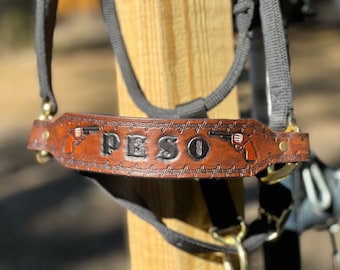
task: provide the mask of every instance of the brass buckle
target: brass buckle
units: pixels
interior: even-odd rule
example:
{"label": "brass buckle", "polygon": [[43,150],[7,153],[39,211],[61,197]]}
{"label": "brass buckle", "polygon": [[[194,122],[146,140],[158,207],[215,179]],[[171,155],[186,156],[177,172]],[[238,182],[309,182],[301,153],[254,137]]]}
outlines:
{"label": "brass buckle", "polygon": [[291,175],[294,171],[296,168],[300,166],[300,163],[285,163],[281,168],[277,169],[275,166],[275,165],[270,166],[267,168],[266,175],[262,177],[260,177],[260,181],[266,184],[272,185],[270,184],[275,184],[285,179]]}
{"label": "brass buckle", "polygon": [[264,208],[260,207],[258,210],[259,215],[259,219],[265,219],[267,220],[267,224],[273,227],[275,229],[271,232],[270,232],[266,240],[267,241],[273,241],[277,239],[278,239],[281,234],[283,227],[289,216],[293,208],[293,203],[291,203],[290,206],[281,213],[280,217],[278,217],[266,211]]}
{"label": "brass buckle", "polygon": [[[51,109],[52,107],[50,102],[44,102],[42,106],[42,113],[39,117],[39,120],[52,120],[53,118],[52,114],[51,113]],[[40,164],[44,164],[48,162],[52,159],[52,155],[48,152],[43,150],[39,151],[37,151],[35,155],[36,159],[36,161]],[[43,135],[45,140],[47,140],[49,136],[49,134],[48,132],[44,132]]]}
{"label": "brass buckle", "polygon": [[[247,252],[243,246],[242,242],[247,232],[247,228],[245,222],[241,220],[239,225],[229,228],[225,230],[218,230],[215,228],[210,228],[210,233],[213,239],[223,244],[228,246],[232,246],[236,247],[237,251],[238,258],[239,264],[239,270],[246,270],[248,265],[248,259]],[[234,268],[231,263],[231,261],[227,254],[223,254],[223,264],[226,270],[233,270]]]}
{"label": "brass buckle", "polygon": [[[290,176],[297,167],[300,166],[300,163],[287,163],[282,166],[278,168],[274,165],[268,167],[265,176],[260,177],[260,181],[266,184],[274,184],[280,182],[280,181],[285,179]],[[296,125],[296,121],[292,115],[289,115],[288,118],[287,122],[287,126],[285,130],[285,132],[300,132],[300,128]],[[285,142],[279,142],[279,147],[282,152],[284,152],[288,150],[287,145]]]}

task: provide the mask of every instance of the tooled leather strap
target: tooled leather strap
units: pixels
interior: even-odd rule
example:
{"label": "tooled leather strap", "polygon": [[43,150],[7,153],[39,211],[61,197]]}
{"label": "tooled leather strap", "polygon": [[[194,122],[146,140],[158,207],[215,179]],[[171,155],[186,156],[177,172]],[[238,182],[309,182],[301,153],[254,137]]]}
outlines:
{"label": "tooled leather strap", "polygon": [[308,134],[291,132],[274,132],[262,124],[252,119],[229,120],[221,119],[160,119],[117,117],[88,114],[74,114],[68,113],[53,121],[35,120],[28,147],[33,150],[43,150],[49,152],[58,160],[67,167],[79,170],[121,175],[161,178],[207,178],[251,176],[276,163],[301,162],[309,159],[309,141]]}

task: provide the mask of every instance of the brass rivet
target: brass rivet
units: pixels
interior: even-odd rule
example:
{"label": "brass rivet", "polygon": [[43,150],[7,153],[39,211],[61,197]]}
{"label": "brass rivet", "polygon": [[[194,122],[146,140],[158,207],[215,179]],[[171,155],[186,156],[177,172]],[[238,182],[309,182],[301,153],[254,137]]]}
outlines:
{"label": "brass rivet", "polygon": [[51,107],[52,107],[50,103],[49,102],[45,102],[42,107],[42,110],[43,114],[47,116],[50,115],[51,111]]}
{"label": "brass rivet", "polygon": [[288,150],[288,146],[286,142],[283,141],[279,143],[279,148],[282,152],[286,152]]}
{"label": "brass rivet", "polygon": [[36,159],[39,164],[44,164],[50,161],[52,157],[47,151],[43,150],[41,151],[37,151],[36,154]]}
{"label": "brass rivet", "polygon": [[42,136],[43,140],[47,140],[48,139],[50,134],[49,133],[46,129],[44,132],[43,130]]}

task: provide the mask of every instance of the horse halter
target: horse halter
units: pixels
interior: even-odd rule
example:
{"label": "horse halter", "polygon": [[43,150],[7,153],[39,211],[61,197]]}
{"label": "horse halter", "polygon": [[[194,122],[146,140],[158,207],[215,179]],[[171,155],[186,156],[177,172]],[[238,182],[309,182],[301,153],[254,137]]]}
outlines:
{"label": "horse halter", "polygon": [[309,141],[308,134],[299,132],[294,122],[292,94],[286,44],[279,4],[277,0],[260,0],[260,11],[263,29],[270,100],[270,128],[253,119],[207,119],[207,111],[214,107],[226,97],[235,85],[246,61],[251,39],[251,25],[254,9],[254,2],[250,0],[238,0],[234,7],[235,20],[238,31],[238,41],[234,61],[227,75],[221,83],[209,96],[179,105],[174,109],[162,109],[154,106],[146,99],[135,75],[124,44],[115,7],[115,0],[101,0],[103,13],[112,47],[116,56],[129,92],[136,105],[153,118],[138,118],[90,114],[66,113],[53,121],[53,117],[57,112],[57,103],[53,93],[51,78],[51,67],[53,34],[55,25],[57,5],[57,0],[37,0],[36,20],[36,48],[39,76],[40,92],[43,102],[42,117],[34,122],[28,145],[29,149],[37,151],[38,158],[43,162],[52,156],[65,166],[90,175],[96,178],[102,174],[123,175],[133,177],[157,178],[162,182],[162,178],[199,179],[203,182],[220,182],[222,178],[253,176],[265,173],[260,179],[265,184],[260,187],[264,199],[260,202],[259,218],[249,225],[246,231],[244,223],[235,216],[225,223],[233,223],[237,228],[237,233],[229,234],[222,233],[220,225],[211,231],[212,236],[224,245],[215,245],[191,238],[168,228],[153,212],[143,206],[112,194],[116,201],[155,227],[169,243],[185,251],[196,254],[200,253],[221,252],[227,254],[238,254],[241,261],[246,261],[245,254],[254,250],[268,240],[278,237],[291,208],[292,200],[289,190],[283,186],[274,184],[289,175],[299,163],[309,159]]}

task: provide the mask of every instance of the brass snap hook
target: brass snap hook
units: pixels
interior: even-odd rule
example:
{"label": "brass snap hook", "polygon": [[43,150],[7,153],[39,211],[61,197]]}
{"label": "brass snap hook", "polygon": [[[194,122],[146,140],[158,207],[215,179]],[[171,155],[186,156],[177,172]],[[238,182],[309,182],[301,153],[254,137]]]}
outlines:
{"label": "brass snap hook", "polygon": [[259,219],[265,219],[268,225],[270,225],[273,229],[269,234],[266,240],[268,242],[276,240],[281,234],[283,227],[287,220],[291,212],[293,207],[293,203],[291,203],[288,208],[283,211],[279,217],[270,213],[263,208],[261,207],[258,209]]}
{"label": "brass snap hook", "polygon": [[[238,257],[239,267],[240,270],[246,270],[248,266],[248,259],[247,252],[243,246],[242,242],[247,232],[247,228],[245,222],[241,219],[239,226],[234,226],[223,231],[223,233],[215,228],[211,228],[210,233],[213,239],[225,245],[229,246],[233,246],[236,248]],[[234,268],[228,255],[224,254],[223,260],[223,264],[226,270],[233,270]]]}
{"label": "brass snap hook", "polygon": [[267,168],[266,175],[262,177],[260,177],[260,181],[266,184],[274,184],[279,182],[285,179],[291,175],[294,171],[300,164],[301,163],[287,163],[278,169],[277,169],[275,165],[270,166]]}

